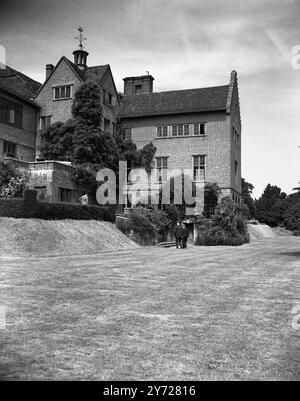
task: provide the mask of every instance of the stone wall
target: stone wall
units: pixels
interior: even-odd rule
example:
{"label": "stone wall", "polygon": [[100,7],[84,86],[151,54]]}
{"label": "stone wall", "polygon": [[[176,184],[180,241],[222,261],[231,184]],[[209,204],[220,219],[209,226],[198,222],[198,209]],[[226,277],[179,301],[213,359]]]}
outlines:
{"label": "stone wall", "polygon": [[10,141],[16,143],[17,147],[16,151],[17,153],[16,158],[27,161],[35,161],[35,146],[37,125],[38,113],[38,108],[28,103],[20,101],[20,99],[16,100],[14,97],[0,91],[0,96],[20,105],[23,107],[22,124],[22,128],[17,128],[12,125],[3,123],[0,122],[0,159],[6,156],[3,153],[4,148],[3,147],[4,141]]}
{"label": "stone wall", "polygon": [[59,162],[51,161],[49,162],[41,162],[29,163],[28,169],[29,171],[29,188],[37,190],[38,194],[39,200],[44,200],[48,202],[61,202],[60,188],[69,190],[69,203],[79,203],[79,197],[83,194],[83,189],[78,187],[72,178],[72,173],[73,167]]}
{"label": "stone wall", "polygon": [[[233,187],[232,179],[234,172],[234,161],[237,156],[232,150],[233,146],[232,141],[232,129],[231,116],[223,112],[199,113],[194,113],[175,115],[122,119],[125,128],[132,128],[132,138],[138,148],[142,148],[146,144],[152,141],[157,149],[155,157],[168,157],[168,169],[185,168],[192,169],[193,155],[206,155],[206,182],[217,182],[224,192],[224,194],[231,196],[233,192],[240,193],[240,188],[237,181]],[[164,125],[201,123],[206,122],[206,136],[189,136],[156,138],[156,126]],[[238,176],[240,177],[240,162],[238,169]],[[240,155],[238,159],[240,161]]]}

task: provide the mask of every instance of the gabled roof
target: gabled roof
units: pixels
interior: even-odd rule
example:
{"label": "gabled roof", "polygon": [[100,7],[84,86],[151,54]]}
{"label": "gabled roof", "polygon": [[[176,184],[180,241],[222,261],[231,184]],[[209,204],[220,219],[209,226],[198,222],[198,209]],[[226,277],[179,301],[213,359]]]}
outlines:
{"label": "gabled roof", "polygon": [[1,89],[23,100],[32,104],[37,105],[33,100],[33,99],[41,86],[41,84],[22,73],[13,69],[7,65],[5,68],[0,68],[0,89]]}
{"label": "gabled roof", "polygon": [[185,113],[226,110],[227,101],[229,89],[229,85],[219,86],[195,89],[181,90],[162,92],[156,92],[148,94],[128,95],[123,97],[121,112],[121,117],[125,118],[158,115]]}
{"label": "gabled roof", "polygon": [[67,58],[64,56],[62,56],[49,76],[45,82],[41,86],[36,94],[36,96],[45,85],[51,77],[58,66],[62,60],[65,60],[67,64],[68,64],[75,74],[79,79],[79,80],[83,82],[89,78],[93,75],[95,75],[99,81],[100,80],[102,79],[106,71],[110,69],[109,65],[104,65],[94,66],[88,67],[84,70],[79,69],[76,65]]}

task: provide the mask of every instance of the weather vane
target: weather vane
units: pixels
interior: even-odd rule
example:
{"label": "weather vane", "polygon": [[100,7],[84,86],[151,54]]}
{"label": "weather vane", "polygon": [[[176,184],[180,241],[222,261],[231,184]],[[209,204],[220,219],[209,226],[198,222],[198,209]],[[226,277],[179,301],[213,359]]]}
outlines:
{"label": "weather vane", "polygon": [[78,28],[79,34],[80,35],[74,38],[79,40],[79,47],[82,51],[83,47],[83,41],[87,40],[87,38],[85,37],[83,37],[82,31],[83,33],[83,29],[80,25]]}

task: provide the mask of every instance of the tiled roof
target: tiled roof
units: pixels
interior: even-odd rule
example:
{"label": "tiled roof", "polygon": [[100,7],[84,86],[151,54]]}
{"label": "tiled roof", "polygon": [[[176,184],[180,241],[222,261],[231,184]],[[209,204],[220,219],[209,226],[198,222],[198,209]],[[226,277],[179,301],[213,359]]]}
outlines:
{"label": "tiled roof", "polygon": [[156,92],[148,94],[128,95],[123,97],[122,104],[121,117],[132,117],[171,114],[205,111],[209,111],[226,110],[226,106],[228,95],[229,85],[220,86],[196,89],[183,90],[163,92]]}
{"label": "tiled roof", "polygon": [[80,80],[84,81],[92,76],[92,75],[95,76],[100,80],[109,67],[109,65],[103,65],[87,67],[84,71],[81,70],[72,62],[68,59],[67,60],[69,64],[70,64],[72,68],[77,74],[82,79]]}
{"label": "tiled roof", "polygon": [[18,97],[31,103],[34,103],[32,99],[33,99],[41,86],[40,83],[21,73],[8,66],[5,68],[0,68],[0,88]]}

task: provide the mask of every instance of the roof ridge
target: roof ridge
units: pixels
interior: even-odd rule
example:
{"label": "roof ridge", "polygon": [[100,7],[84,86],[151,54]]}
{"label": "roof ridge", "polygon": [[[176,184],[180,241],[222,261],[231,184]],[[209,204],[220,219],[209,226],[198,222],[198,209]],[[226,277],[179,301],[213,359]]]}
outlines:
{"label": "roof ridge", "polygon": [[228,84],[224,84],[226,85],[220,85],[205,87],[196,88],[184,89],[173,90],[156,92],[147,93],[143,93],[136,95],[124,95],[125,97],[128,96],[141,96],[143,95],[147,96],[155,94],[176,93],[174,92],[186,92],[191,91],[208,89],[221,88],[229,87],[230,85]]}
{"label": "roof ridge", "polygon": [[5,65],[5,67],[13,72],[14,74],[22,79],[23,76],[26,79],[28,79],[34,83],[37,84],[41,85],[41,83],[40,82],[35,80],[29,76],[17,70],[16,70],[10,66],[9,65]]}

